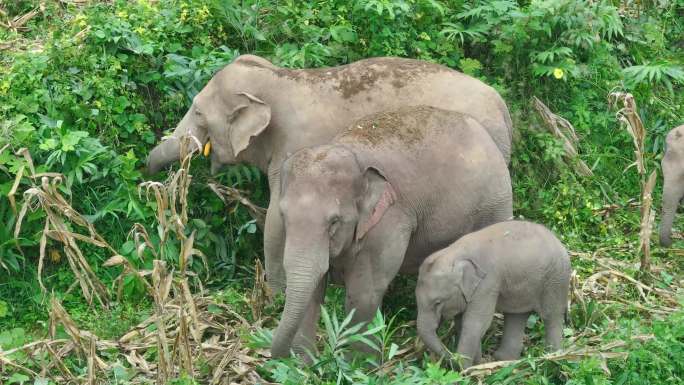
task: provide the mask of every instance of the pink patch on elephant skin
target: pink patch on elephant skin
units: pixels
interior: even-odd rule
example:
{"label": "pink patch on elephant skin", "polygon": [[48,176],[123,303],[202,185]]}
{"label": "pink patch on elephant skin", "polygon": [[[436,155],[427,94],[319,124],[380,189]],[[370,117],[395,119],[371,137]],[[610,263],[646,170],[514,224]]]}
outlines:
{"label": "pink patch on elephant skin", "polygon": [[396,194],[391,184],[385,182],[385,188],[381,196],[375,206],[371,215],[368,220],[363,223],[361,223],[357,232],[356,240],[362,239],[369,230],[378,223],[386,211],[396,200]]}

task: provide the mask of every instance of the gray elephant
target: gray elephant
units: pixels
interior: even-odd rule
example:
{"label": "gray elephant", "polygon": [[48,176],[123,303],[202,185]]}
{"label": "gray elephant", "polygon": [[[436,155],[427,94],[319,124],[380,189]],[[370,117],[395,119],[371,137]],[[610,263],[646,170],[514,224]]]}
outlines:
{"label": "gray elephant", "polygon": [[460,330],[457,352],[463,355],[463,368],[479,363],[481,356],[481,339],[491,323],[495,310],[504,314],[504,330],[501,345],[493,356],[499,360],[511,360],[519,357],[523,347],[524,331],[530,312],[537,312],[544,321],[546,344],[554,350],[560,349],[564,317],[566,313],[571,267],[567,251],[553,233],[541,225],[520,221],[507,221],[492,225],[463,237],[448,247],[429,256],[420,268],[416,292],[418,312],[417,326],[419,335],[428,348],[442,357],[449,357],[448,352],[437,336],[436,332],[441,320],[456,317]]}
{"label": "gray elephant", "polygon": [[675,214],[684,196],[684,125],[671,129],[666,138],[666,149],[665,154],[661,162],[664,180],[662,215],[660,230],[660,245],[667,247],[672,246],[671,234]]}
{"label": "gray elephant", "polygon": [[291,348],[311,347],[328,274],[346,287],[346,310],[356,309],[352,323],[369,321],[381,304],[385,290],[398,272],[416,274],[423,259],[432,252],[475,230],[512,217],[512,195],[510,178],[505,160],[491,138],[479,122],[466,114],[424,106],[415,106],[369,115],[354,123],[328,144],[300,150],[284,162],[282,168],[280,207],[286,230],[284,265],[287,280],[285,308],[273,338],[272,357],[281,357],[289,354]]}
{"label": "gray elephant", "polygon": [[355,120],[370,113],[395,109],[402,106],[422,104],[469,113],[488,130],[507,162],[510,155],[512,127],[508,109],[498,92],[480,81],[443,66],[416,60],[393,58],[377,58],[358,61],[348,65],[330,68],[293,70],[277,67],[264,59],[253,55],[242,55],[215,75],[194,99],[191,107],[176,128],[172,137],[156,146],[148,157],[148,171],[154,173],[179,158],[179,138],[186,134],[196,137],[200,146],[210,141],[213,151],[211,157],[213,172],[224,165],[242,162],[254,165],[267,174],[271,194],[265,222],[264,237],[264,250],[269,284],[277,292],[284,288],[284,274],[282,263],[284,233],[277,205],[279,201],[279,173],[282,162],[289,154],[306,147],[326,143]]}

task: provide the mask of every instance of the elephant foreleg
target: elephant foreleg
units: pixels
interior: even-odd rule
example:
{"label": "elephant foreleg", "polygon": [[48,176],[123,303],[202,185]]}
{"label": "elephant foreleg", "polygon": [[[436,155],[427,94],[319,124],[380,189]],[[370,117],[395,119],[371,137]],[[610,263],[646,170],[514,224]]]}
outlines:
{"label": "elephant foreleg", "polygon": [[481,340],[491,323],[493,318],[496,304],[496,296],[489,298],[482,298],[475,300],[469,304],[462,317],[462,326],[457,351],[462,357],[461,365],[463,369],[479,363],[481,358]]}
{"label": "elephant foreleg", "polygon": [[344,280],[346,292],[346,301],[345,305],[347,313],[355,309],[352,324],[371,321],[382,304],[383,297],[389,285],[400,269],[410,240],[411,232],[408,228],[396,225],[404,221],[399,212],[388,211],[385,215],[382,222],[366,235],[361,250],[355,255],[350,256],[344,266]]}
{"label": "elephant foreleg", "polygon": [[283,265],[283,259],[285,236],[284,228],[279,208],[279,179],[274,182],[270,180],[271,190],[271,195],[266,215],[264,229],[264,246],[265,264],[267,279],[267,283],[275,294],[283,292],[286,286],[286,280],[285,271]]}

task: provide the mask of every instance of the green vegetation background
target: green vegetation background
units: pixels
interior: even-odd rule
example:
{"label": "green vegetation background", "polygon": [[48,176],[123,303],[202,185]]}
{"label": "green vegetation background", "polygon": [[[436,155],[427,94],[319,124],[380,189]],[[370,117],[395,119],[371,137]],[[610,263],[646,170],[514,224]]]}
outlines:
{"label": "green vegetation background", "polygon": [[[658,169],[666,132],[684,121],[684,0],[634,1],[334,0],[302,1],[252,0],[121,0],[77,6],[67,1],[0,0],[8,20],[41,5],[41,11],[18,32],[0,26],[0,148],[9,145],[0,155],[0,299],[0,347],[6,349],[45,331],[47,301],[37,282],[38,243],[44,222],[41,213],[29,214],[18,240],[14,239],[15,214],[6,198],[24,161],[11,154],[23,146],[29,149],[39,171],[61,172],[66,178],[60,189],[114,247],[139,268],[151,268],[152,257],[138,261],[128,230],[138,221],[154,231],[155,206],[140,199],[137,189],[148,150],[178,121],[210,76],[240,53],[255,53],[279,65],[296,68],[340,65],[371,56],[402,56],[437,62],[479,78],[495,87],[509,104],[517,131],[512,164],[516,214],[545,224],[557,232],[572,250],[591,252],[600,248],[610,248],[612,257],[636,262],[640,210],[628,204],[639,197],[639,178],[634,168],[626,169],[633,161],[632,140],[615,118],[616,108],[607,104],[610,91],[633,92],[648,133],[645,152],[649,169]],[[194,163],[189,230],[197,230],[196,247],[210,257],[208,272],[198,260],[191,268],[208,276],[204,286],[224,294],[227,302],[244,302],[244,290],[252,285],[254,259],[262,255],[260,231],[242,206],[226,207],[205,185],[210,179],[248,191],[254,201],[264,206],[268,196],[265,177],[253,168],[236,165],[215,178],[208,175],[205,159]],[[577,383],[655,384],[684,378],[682,314],[661,321],[631,309],[602,309],[599,318],[576,322],[599,325],[615,320],[620,323],[617,339],[638,330],[656,330],[657,341],[635,350],[639,356],[611,365],[612,375],[607,375],[591,360],[572,366]],[[77,290],[66,291],[75,280],[56,243],[49,245],[43,280],[82,326],[116,337],[150,311],[141,283],[128,276],[123,301],[105,316],[94,316]],[[564,162],[562,145],[543,128],[530,104],[534,95],[574,125],[580,137],[579,154],[594,172],[594,177],[580,177]],[[661,274],[659,284],[668,285],[681,278],[681,254],[655,248],[655,258],[675,268]],[[100,266],[110,255],[98,248],[86,248],[90,262],[103,282],[110,283],[120,271]],[[559,383],[558,373],[539,373],[530,383]],[[383,311],[394,315],[407,300],[389,298]],[[594,266],[576,265],[582,275],[590,274]],[[661,179],[655,192],[655,207],[660,207]],[[175,256],[174,244],[168,242],[164,255]],[[417,379],[431,376],[415,367]],[[338,295],[332,294],[333,306],[339,307]],[[607,216],[601,209],[616,204]],[[411,319],[410,309],[400,322]]]}

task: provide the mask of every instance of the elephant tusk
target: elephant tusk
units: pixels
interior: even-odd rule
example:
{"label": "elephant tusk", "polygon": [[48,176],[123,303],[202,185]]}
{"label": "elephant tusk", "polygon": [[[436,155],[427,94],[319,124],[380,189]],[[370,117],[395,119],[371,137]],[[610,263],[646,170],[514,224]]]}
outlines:
{"label": "elephant tusk", "polygon": [[209,140],[205,145],[203,151],[203,155],[206,157],[210,154],[211,150],[211,143]]}

